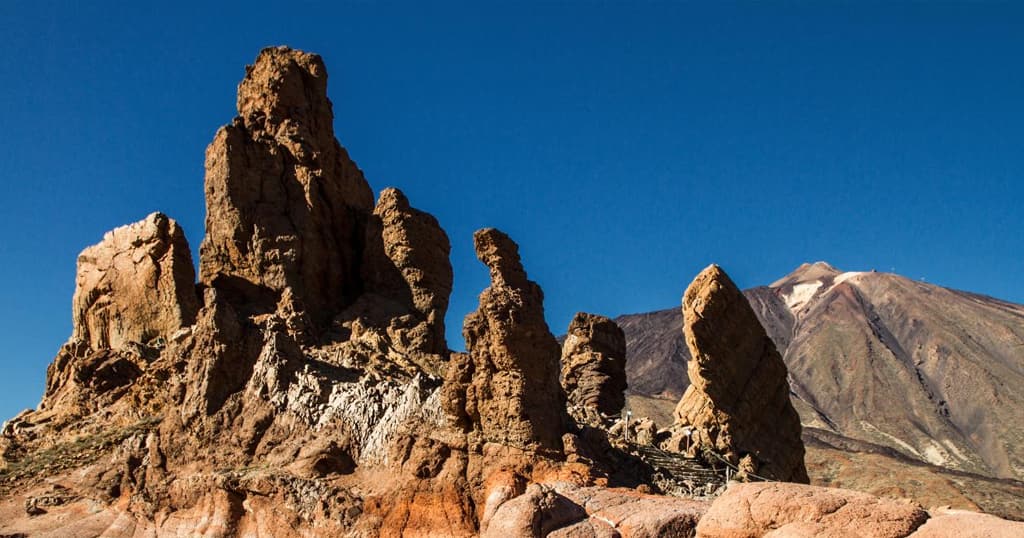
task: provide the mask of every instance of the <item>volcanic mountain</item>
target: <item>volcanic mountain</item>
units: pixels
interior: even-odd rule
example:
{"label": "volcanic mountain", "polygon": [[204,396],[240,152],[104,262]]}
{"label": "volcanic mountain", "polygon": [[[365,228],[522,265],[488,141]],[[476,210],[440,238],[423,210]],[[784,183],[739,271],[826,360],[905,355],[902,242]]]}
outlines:
{"label": "volcanic mountain", "polygon": [[[870,452],[914,464],[913,469],[949,469],[980,478],[1013,480],[993,482],[1015,491],[1024,475],[1024,306],[875,271],[845,273],[823,262],[804,265],[768,286],[757,287],[744,292],[788,366],[792,398],[805,427],[805,442],[856,453]],[[617,318],[627,337],[630,399],[637,412],[664,416],[689,384],[684,372],[689,354],[681,333],[682,316],[678,308]]]}

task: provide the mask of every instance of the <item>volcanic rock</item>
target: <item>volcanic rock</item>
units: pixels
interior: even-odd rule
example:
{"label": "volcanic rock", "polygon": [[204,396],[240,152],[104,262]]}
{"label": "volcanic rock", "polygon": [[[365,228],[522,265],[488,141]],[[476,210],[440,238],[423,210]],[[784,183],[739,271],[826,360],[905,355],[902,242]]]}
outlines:
{"label": "volcanic rock", "polygon": [[[374,301],[378,310],[382,308],[382,303],[390,302],[400,309],[399,314],[391,316],[390,338],[395,348],[401,351],[440,354],[447,354],[444,320],[452,287],[453,273],[449,258],[450,248],[448,237],[433,216],[411,207],[405,195],[396,188],[388,188],[382,192],[369,223],[362,270],[366,290],[375,294],[370,300]],[[398,319],[407,312],[411,319]]]}
{"label": "volcanic rock", "polygon": [[754,464],[757,475],[772,479],[807,483],[800,419],[790,401],[786,367],[745,297],[721,268],[713,264],[700,273],[687,289],[683,299],[684,329],[687,345],[693,357],[687,368],[691,383],[675,410],[676,428],[691,427],[694,446],[709,448],[736,466],[749,455],[745,462]]}
{"label": "volcanic rock", "polygon": [[723,538],[775,536],[840,536],[882,538],[904,538],[927,521],[928,513],[914,503],[881,499],[864,493],[786,483],[756,483],[746,484],[732,483],[723,495],[716,499],[697,525],[697,536],[701,538]]}
{"label": "volcanic rock", "polygon": [[[48,418],[37,416],[32,420],[49,421],[59,415],[68,420],[106,406],[121,398],[141,375],[154,355],[197,317],[198,303],[194,281],[195,277],[188,244],[181,228],[175,221],[160,213],[153,213],[143,220],[108,232],[100,243],[86,249],[79,255],[74,298],[72,335],[48,369],[46,391],[40,407]],[[19,417],[20,428],[28,427],[27,417]]]}
{"label": "volcanic rock", "polygon": [[489,227],[474,233],[475,254],[490,270],[491,285],[480,294],[479,309],[466,316],[463,332],[469,353],[470,365],[456,366],[471,380],[465,390],[464,415],[480,433],[483,441],[520,448],[539,448],[560,453],[567,422],[563,392],[559,383],[559,346],[544,320],[543,293],[536,283],[529,280],[520,260],[518,246],[503,232]]}
{"label": "volcanic rock", "polygon": [[580,312],[576,314],[569,326],[562,348],[562,383],[569,405],[578,409],[595,411],[606,416],[617,416],[625,404],[626,376],[626,357],[625,338],[621,329],[607,317]]}
{"label": "volcanic rock", "polygon": [[175,331],[192,323],[198,310],[194,271],[188,243],[180,226],[162,213],[153,213],[141,221],[109,231],[100,243],[86,249],[79,255],[75,289],[72,339],[87,343],[92,350],[121,349],[132,343],[146,344],[159,340],[168,340]]}
{"label": "volcanic rock", "polygon": [[945,508],[928,511],[932,517],[912,534],[910,538],[1018,538],[1024,535],[1024,522],[1011,522],[991,515],[963,510],[955,510]]}
{"label": "volcanic rock", "polygon": [[372,193],[360,170],[334,137],[332,105],[326,94],[327,74],[320,56],[282,47],[264,49],[238,86],[238,118],[218,131],[206,154],[206,234],[200,250],[200,282],[224,290],[233,301],[253,310],[272,310],[288,289],[292,309],[307,313],[316,324],[321,324],[352,302],[361,290],[358,266],[366,219],[373,209]]}

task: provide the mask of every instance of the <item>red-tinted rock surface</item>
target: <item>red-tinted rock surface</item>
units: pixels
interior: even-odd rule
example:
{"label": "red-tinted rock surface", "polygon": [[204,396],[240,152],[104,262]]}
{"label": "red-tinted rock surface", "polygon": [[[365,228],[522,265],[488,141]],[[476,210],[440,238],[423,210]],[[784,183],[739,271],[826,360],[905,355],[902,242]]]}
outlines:
{"label": "red-tinted rock surface", "polygon": [[790,401],[786,366],[742,293],[718,266],[712,265],[700,273],[689,286],[683,298],[684,328],[687,345],[693,357],[688,366],[690,385],[675,410],[676,428],[693,427],[693,445],[709,448],[734,465],[743,464],[757,475],[772,479],[805,483],[809,481],[805,466],[800,419]]}
{"label": "red-tinted rock surface", "polygon": [[595,411],[606,416],[617,416],[625,404],[626,376],[626,359],[625,338],[621,329],[607,317],[580,312],[576,314],[571,322],[563,343],[561,380],[570,406],[586,411]]}
{"label": "red-tinted rock surface", "polygon": [[911,538],[1018,538],[1024,536],[1024,522],[1012,522],[990,515],[962,510],[936,509],[930,511],[931,518],[911,535]]}
{"label": "red-tinted rock surface", "polygon": [[911,503],[881,499],[867,494],[851,491],[785,483],[760,483],[744,484],[732,483],[722,496],[716,499],[697,526],[697,536],[701,538],[758,538],[764,536],[857,536],[865,538],[904,538],[927,521],[928,515],[920,506]]}

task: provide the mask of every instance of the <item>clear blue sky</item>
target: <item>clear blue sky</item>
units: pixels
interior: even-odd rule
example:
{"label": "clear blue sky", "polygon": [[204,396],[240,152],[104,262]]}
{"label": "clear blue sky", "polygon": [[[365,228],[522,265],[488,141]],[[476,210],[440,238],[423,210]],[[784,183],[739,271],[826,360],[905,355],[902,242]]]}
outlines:
{"label": "clear blue sky", "polygon": [[452,239],[456,282],[448,323],[452,345],[461,346],[461,321],[486,283],[486,271],[473,257],[471,233],[482,226],[499,226],[519,242],[529,274],[544,287],[551,330],[559,334],[577,309],[613,315],[675,306],[692,276],[712,261],[722,265],[745,287],[769,283],[805,261],[826,260],[841,268],[887,270],[1023,303],[1024,200],[1024,12],[1019,4],[786,4],[715,7],[662,3],[589,3],[419,6],[362,2],[328,8],[307,3],[276,2],[214,7],[173,2],[161,6],[7,1],[0,4],[0,138],[3,203],[0,221],[0,418],[37,404],[43,390],[46,366],[69,334],[75,259],[81,249],[100,240],[105,231],[160,209],[182,222],[194,250],[203,236],[203,152],[217,128],[234,117],[235,87],[262,46],[284,44],[322,54],[327,64],[339,138],[364,170],[375,191],[394,185],[403,189],[415,205],[436,215]]}

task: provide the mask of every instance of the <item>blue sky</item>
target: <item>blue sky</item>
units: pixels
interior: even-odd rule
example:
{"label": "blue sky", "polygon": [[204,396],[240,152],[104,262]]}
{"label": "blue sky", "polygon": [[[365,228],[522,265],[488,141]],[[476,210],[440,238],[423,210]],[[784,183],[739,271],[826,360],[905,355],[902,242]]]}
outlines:
{"label": "blue sky", "polygon": [[471,233],[482,226],[498,226],[519,242],[528,272],[545,288],[548,321],[558,334],[578,309],[613,315],[675,306],[692,276],[709,263],[718,262],[744,287],[769,283],[805,261],[825,260],[848,271],[875,268],[1023,303],[1024,85],[1024,11],[1019,4],[841,3],[716,4],[591,2],[412,5],[393,3],[265,3],[143,6],[9,1],[0,4],[0,104],[0,183],[5,203],[0,220],[0,416],[6,418],[40,400],[48,363],[69,333],[76,255],[108,230],[160,210],[181,221],[195,250],[203,235],[203,152],[217,128],[234,117],[235,87],[262,46],[284,44],[322,54],[328,67],[338,135],[376,190],[398,185],[415,205],[436,215],[452,239],[456,282],[448,321],[451,344],[461,345],[460,324],[488,279],[473,255]]}

